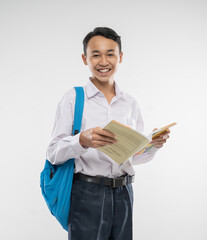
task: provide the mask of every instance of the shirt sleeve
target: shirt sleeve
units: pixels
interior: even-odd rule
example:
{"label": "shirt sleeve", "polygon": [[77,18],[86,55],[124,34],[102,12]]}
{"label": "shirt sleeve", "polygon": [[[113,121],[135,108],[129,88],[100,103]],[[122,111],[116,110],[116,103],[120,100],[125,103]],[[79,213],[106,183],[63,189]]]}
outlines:
{"label": "shirt sleeve", "polygon": [[77,158],[87,151],[87,148],[82,147],[79,141],[80,133],[79,133],[74,136],[72,134],[73,123],[74,113],[73,114],[74,109],[73,105],[75,104],[75,90],[71,89],[64,96],[59,103],[57,107],[54,125],[49,145],[46,151],[46,158],[53,164],[59,164],[63,163],[69,159],[73,158]]}
{"label": "shirt sleeve", "polygon": [[[135,165],[141,164],[151,161],[154,157],[159,148],[157,148],[153,146],[150,150],[146,152],[139,155],[134,155],[132,160],[132,164]],[[142,132],[144,131],[144,124],[140,109],[138,105],[137,106],[137,118],[136,127],[137,131]]]}

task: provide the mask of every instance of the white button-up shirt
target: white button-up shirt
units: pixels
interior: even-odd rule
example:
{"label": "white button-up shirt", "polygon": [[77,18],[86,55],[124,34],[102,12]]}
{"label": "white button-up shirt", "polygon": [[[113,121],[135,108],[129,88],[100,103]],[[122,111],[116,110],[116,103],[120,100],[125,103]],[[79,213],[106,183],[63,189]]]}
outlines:
{"label": "white button-up shirt", "polygon": [[[54,126],[52,133],[51,140],[47,149],[46,154],[47,159],[53,164],[59,164],[64,162],[71,158],[75,158],[75,173],[80,172],[89,175],[94,176],[98,175],[108,177],[117,177],[125,174],[134,175],[135,173],[133,165],[141,164],[150,161],[154,156],[157,150],[158,149],[154,147],[144,154],[139,155],[135,155],[131,157],[121,165],[118,164],[104,153],[94,148],[83,148],[79,142],[80,133],[79,133],[72,137],[72,131],[74,116],[75,98],[76,94],[74,88],[67,91],[59,103],[57,108]],[[135,130],[143,132],[143,122],[140,110],[136,100],[128,94],[120,89],[116,81],[115,81],[115,91],[116,95],[112,99],[109,105],[107,100],[102,92],[95,87],[90,78],[84,86],[84,96],[85,94],[83,117],[82,121],[81,132],[91,128],[99,127],[104,128],[111,120],[115,120],[121,123],[129,126],[135,129]]]}

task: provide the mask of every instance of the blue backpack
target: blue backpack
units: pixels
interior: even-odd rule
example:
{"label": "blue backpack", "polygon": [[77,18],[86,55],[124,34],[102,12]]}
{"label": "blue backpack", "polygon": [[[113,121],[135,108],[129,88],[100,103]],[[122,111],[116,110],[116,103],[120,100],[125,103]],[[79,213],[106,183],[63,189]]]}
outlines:
{"label": "blue backpack", "polygon": [[[46,160],[44,168],[40,175],[40,185],[43,196],[52,215],[54,215],[59,222],[66,231],[68,231],[68,225],[70,205],[70,199],[73,180],[74,169],[75,159],[73,158],[68,160],[62,164],[58,165],[53,165],[47,160]],[[76,97],[74,118],[73,135],[79,133],[81,128],[82,118],[84,103],[84,92],[83,87],[74,87],[76,91]]]}

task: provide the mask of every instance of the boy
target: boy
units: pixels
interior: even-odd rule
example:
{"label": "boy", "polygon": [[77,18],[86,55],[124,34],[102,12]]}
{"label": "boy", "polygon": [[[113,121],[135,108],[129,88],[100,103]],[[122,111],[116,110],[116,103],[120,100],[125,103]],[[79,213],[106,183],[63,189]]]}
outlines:
{"label": "boy", "polygon": [[71,88],[64,96],[58,105],[54,127],[51,140],[47,150],[47,159],[53,164],[59,164],[64,162],[71,158],[75,158],[75,168],[74,179],[71,196],[71,200],[68,235],[68,239],[75,240],[106,240],[110,239],[119,240],[131,240],[133,235],[132,228],[133,191],[131,183],[134,181],[134,170],[132,165],[140,164],[150,161],[154,156],[158,148],[162,147],[169,135],[169,130],[151,142],[155,145],[147,152],[140,155],[134,155],[121,165],[117,164],[109,157],[102,152],[97,150],[98,147],[116,143],[116,137],[112,132],[101,129],[112,120],[116,120],[139,131],[143,131],[143,121],[139,107],[135,99],[124,91],[120,89],[114,77],[119,65],[122,61],[123,55],[120,36],[114,30],[104,27],[97,27],[83,39],[84,52],[82,59],[85,65],[88,65],[92,75],[84,86],[85,98],[81,132],[72,137],[72,130],[74,114],[75,94],[74,88]]}

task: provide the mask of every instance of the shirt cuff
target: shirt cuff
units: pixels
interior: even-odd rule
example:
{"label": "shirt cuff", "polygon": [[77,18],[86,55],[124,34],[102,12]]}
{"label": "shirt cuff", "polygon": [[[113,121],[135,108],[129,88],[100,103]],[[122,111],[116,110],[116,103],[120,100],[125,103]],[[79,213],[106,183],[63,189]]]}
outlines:
{"label": "shirt cuff", "polygon": [[160,149],[162,148],[158,148],[154,146],[148,151],[151,153],[155,153]]}
{"label": "shirt cuff", "polygon": [[73,139],[72,146],[73,144],[72,149],[73,151],[75,156],[78,157],[82,155],[83,153],[87,152],[88,148],[81,147],[83,146],[81,145],[79,140],[80,136],[81,133],[76,134],[74,137],[73,135]]}

